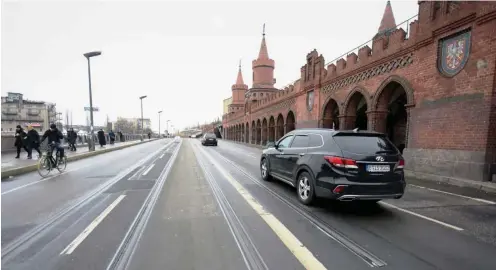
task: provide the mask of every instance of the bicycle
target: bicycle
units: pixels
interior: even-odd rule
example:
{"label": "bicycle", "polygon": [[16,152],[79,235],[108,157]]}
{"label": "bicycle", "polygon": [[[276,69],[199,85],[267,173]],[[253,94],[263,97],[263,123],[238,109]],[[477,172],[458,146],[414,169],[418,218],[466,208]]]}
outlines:
{"label": "bicycle", "polygon": [[64,154],[64,157],[60,159],[60,151],[56,150],[56,156],[54,159],[53,155],[54,145],[52,144],[48,144],[48,148],[46,152],[43,152],[38,162],[38,172],[40,176],[45,177],[56,167],[60,174],[61,173],[66,169],[67,163],[67,158]]}

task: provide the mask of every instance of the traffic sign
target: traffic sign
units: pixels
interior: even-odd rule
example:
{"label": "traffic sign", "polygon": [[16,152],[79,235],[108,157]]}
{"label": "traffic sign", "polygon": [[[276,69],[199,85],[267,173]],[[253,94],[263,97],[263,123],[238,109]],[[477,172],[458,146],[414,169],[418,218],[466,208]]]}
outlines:
{"label": "traffic sign", "polygon": [[[90,107],[84,107],[85,112],[86,111],[90,111]],[[99,108],[97,107],[93,107],[93,111],[99,111]]]}

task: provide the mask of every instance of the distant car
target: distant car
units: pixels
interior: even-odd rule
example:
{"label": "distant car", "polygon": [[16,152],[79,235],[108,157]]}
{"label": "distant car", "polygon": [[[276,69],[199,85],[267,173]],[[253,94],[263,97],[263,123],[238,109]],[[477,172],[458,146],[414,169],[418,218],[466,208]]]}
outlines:
{"label": "distant car", "polygon": [[202,145],[206,146],[207,145],[212,145],[217,146],[217,139],[215,134],[213,133],[207,133],[202,137],[201,141]]}
{"label": "distant car", "polygon": [[399,151],[384,134],[370,131],[343,131],[328,129],[299,129],[289,133],[263,151],[260,162],[261,176],[266,181],[276,178],[296,188],[298,199],[304,204],[309,205],[318,197],[324,197],[341,201],[365,200],[369,202],[376,202],[382,199],[398,199],[403,196],[405,189],[404,169],[405,163],[403,158]]}

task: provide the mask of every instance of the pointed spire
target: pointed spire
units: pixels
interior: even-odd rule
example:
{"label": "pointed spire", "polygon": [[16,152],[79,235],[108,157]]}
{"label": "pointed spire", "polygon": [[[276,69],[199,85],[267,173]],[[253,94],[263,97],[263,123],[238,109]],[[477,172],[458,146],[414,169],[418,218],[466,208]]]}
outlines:
{"label": "pointed spire", "polygon": [[384,12],[378,32],[380,34],[384,33],[396,28],[396,24],[395,20],[390,1],[387,1],[386,7]]}
{"label": "pointed spire", "polygon": [[242,78],[241,63],[241,58],[239,62],[239,67],[236,83],[236,85],[244,85],[243,76]]}
{"label": "pointed spire", "polygon": [[258,59],[269,59],[268,52],[265,39],[265,22],[263,25],[263,36],[259,53]]}

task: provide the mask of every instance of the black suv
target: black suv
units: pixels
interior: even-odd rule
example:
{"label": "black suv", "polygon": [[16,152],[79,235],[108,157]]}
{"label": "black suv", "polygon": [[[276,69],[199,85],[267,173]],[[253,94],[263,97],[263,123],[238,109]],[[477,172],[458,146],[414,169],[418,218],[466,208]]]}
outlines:
{"label": "black suv", "polygon": [[329,129],[298,129],[289,133],[263,151],[260,164],[262,179],[269,182],[273,177],[289,184],[297,189],[298,199],[304,204],[310,205],[316,197],[324,197],[342,201],[365,200],[373,202],[389,198],[399,199],[403,196],[406,184],[404,178],[404,160],[399,151],[384,134],[370,131],[341,131]]}
{"label": "black suv", "polygon": [[202,145],[212,145],[217,146],[217,139],[215,134],[213,133],[207,133],[202,137],[201,141]]}

